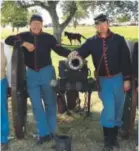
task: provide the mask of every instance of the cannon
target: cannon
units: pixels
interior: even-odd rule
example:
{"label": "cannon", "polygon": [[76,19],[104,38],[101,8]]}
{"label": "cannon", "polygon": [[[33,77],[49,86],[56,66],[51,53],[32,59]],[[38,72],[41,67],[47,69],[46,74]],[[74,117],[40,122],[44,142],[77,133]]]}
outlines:
{"label": "cannon", "polygon": [[59,95],[58,96],[58,108],[60,113],[64,113],[68,109],[74,109],[76,106],[77,105],[79,106],[80,99],[79,98],[79,92],[84,92],[88,93],[88,97],[86,101],[87,103],[87,113],[89,116],[90,112],[90,102],[91,92],[93,91],[97,91],[97,88],[95,79],[88,77],[91,75],[91,71],[90,70],[87,66],[87,61],[82,59],[78,56],[75,56],[75,57],[71,59],[63,60],[59,61],[59,77],[57,80],[53,80],[51,81],[51,85]]}

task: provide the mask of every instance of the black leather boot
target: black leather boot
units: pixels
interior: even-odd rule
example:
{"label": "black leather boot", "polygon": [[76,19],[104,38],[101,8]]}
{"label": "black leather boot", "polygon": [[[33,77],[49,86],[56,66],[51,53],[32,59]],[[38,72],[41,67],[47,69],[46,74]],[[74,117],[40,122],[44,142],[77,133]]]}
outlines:
{"label": "black leather boot", "polygon": [[113,131],[115,131],[115,135],[114,142],[113,143],[114,147],[119,148],[120,148],[120,147],[119,143],[117,139],[119,127],[117,126],[115,126],[115,130]]}
{"label": "black leather boot", "polygon": [[111,138],[112,140],[112,134],[111,133],[113,128],[111,128],[103,127],[104,139],[104,149],[103,147],[102,151],[112,151],[113,149],[113,144]]}
{"label": "black leather boot", "polygon": [[40,145],[44,143],[44,142],[48,142],[52,140],[52,136],[50,135],[45,135],[47,136],[40,137],[38,138],[37,143],[38,144]]}
{"label": "black leather boot", "polygon": [[8,149],[8,143],[4,143],[6,144],[1,144],[1,151],[7,151]]}

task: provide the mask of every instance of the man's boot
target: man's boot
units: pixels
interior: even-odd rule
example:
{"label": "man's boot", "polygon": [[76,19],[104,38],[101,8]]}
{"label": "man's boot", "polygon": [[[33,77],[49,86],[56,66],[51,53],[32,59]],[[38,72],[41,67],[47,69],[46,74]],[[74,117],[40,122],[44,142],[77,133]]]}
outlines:
{"label": "man's boot", "polygon": [[1,151],[5,151],[8,150],[8,143],[3,143],[5,144],[1,144]]}
{"label": "man's boot", "polygon": [[119,143],[117,139],[119,127],[117,126],[115,126],[115,130],[113,131],[115,131],[115,135],[114,142],[113,143],[114,147],[119,148],[120,148],[120,147]]}
{"label": "man's boot", "polygon": [[44,135],[46,136],[39,137],[37,141],[37,144],[40,145],[46,142],[48,142],[52,140],[52,136],[50,135]]}
{"label": "man's boot", "polygon": [[110,130],[114,128],[111,128],[103,127],[104,139],[104,147],[102,151],[112,151],[113,149],[113,144],[111,140],[112,139],[111,132],[113,130]]}

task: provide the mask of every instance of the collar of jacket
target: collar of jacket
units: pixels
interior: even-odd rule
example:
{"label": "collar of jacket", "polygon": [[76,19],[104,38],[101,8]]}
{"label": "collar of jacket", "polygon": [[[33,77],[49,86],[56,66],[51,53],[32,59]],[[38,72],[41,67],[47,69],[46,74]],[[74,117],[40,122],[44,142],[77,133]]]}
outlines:
{"label": "collar of jacket", "polygon": [[103,36],[102,38],[99,32],[96,33],[98,34],[96,34],[98,38],[105,39],[113,36],[114,33],[110,31],[112,30],[108,29],[107,36],[104,38]]}
{"label": "collar of jacket", "polygon": [[43,33],[42,28],[40,32],[41,33],[35,34],[31,31],[31,30],[30,28],[30,31],[31,35],[36,36],[37,36]]}

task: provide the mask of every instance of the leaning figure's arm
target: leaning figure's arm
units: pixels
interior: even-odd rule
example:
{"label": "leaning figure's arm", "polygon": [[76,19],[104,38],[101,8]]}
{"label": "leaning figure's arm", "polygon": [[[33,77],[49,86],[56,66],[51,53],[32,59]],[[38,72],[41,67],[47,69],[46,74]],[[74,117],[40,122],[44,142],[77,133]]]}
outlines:
{"label": "leaning figure's arm", "polygon": [[91,49],[90,44],[90,40],[86,40],[86,41],[81,47],[77,49],[78,55],[82,57],[83,58],[84,58],[88,57],[91,53],[91,51],[90,47]]}
{"label": "leaning figure's arm", "polygon": [[20,35],[20,34],[16,35],[13,35],[9,36],[5,39],[5,43],[8,45],[14,46],[15,41],[20,40],[22,41]]}
{"label": "leaning figure's arm", "polygon": [[54,37],[52,37],[51,42],[51,48],[59,55],[65,57],[67,57],[71,51],[66,48],[62,47],[57,41]]}

